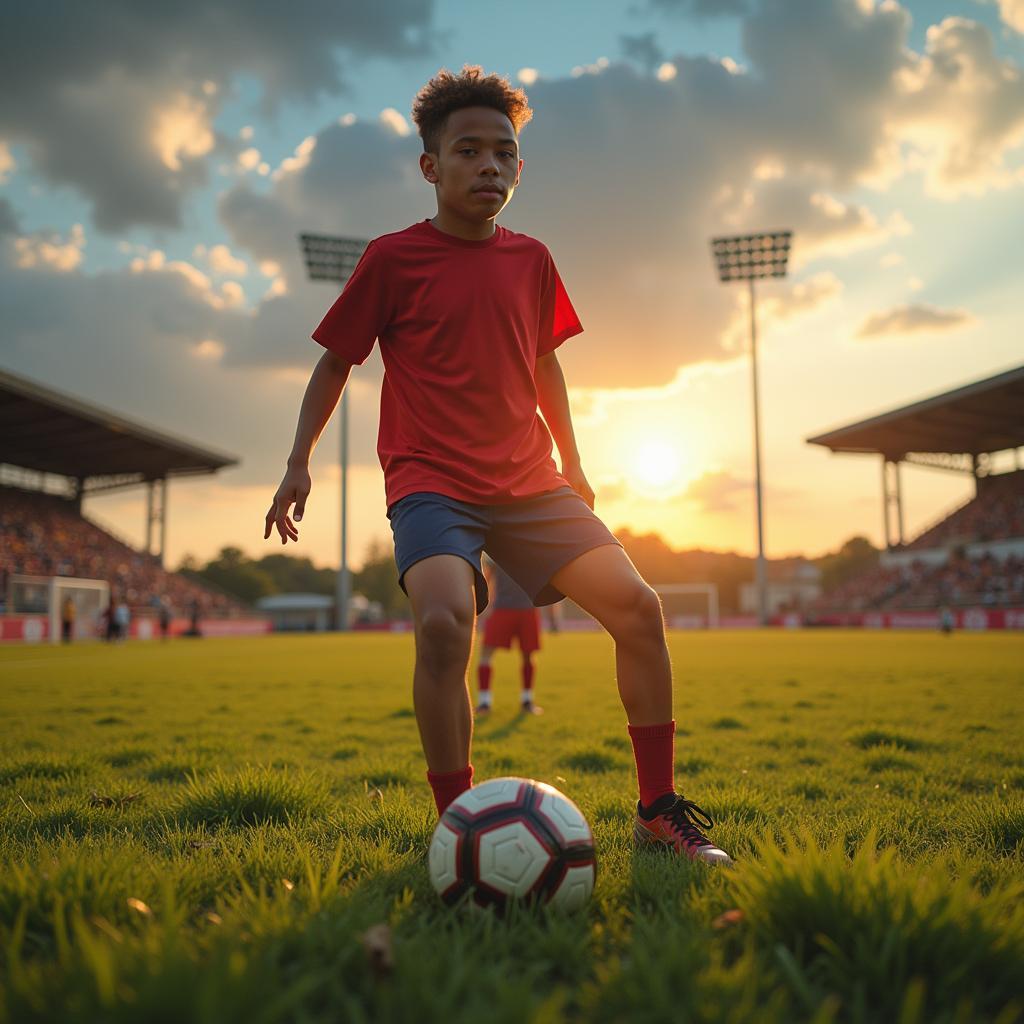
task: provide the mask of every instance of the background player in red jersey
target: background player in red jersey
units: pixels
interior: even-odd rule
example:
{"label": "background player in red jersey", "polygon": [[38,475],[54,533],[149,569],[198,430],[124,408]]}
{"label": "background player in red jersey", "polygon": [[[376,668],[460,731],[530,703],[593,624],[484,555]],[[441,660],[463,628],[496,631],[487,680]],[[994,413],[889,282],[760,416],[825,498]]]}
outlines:
{"label": "background player in red jersey", "polygon": [[521,711],[525,714],[540,714],[543,710],[534,702],[535,661],[533,656],[541,647],[540,615],[530,596],[506,573],[492,561],[487,560],[484,566],[484,574],[489,586],[490,602],[483,627],[483,640],[477,667],[478,685],[478,700],[476,710],[478,716],[488,714],[492,707],[493,654],[497,648],[511,649],[514,640],[518,646],[521,657]]}
{"label": "background player in red jersey", "polygon": [[[436,194],[436,216],[371,241],[342,293],[312,335],[325,349],[306,389],[287,470],[265,519],[265,538],[276,528],[283,543],[296,538],[310,488],[308,458],[339,399],[353,364],[362,363],[379,340],[384,365],[378,442],[400,582],[410,599],[415,625],[414,707],[438,813],[471,784],[472,707],[466,679],[475,619],[489,601],[480,563],[483,549],[541,606],[569,597],[599,621],[614,639],[618,690],[628,718],[640,790],[634,832],[637,844],[662,846],[693,859],[726,863],[731,859],[701,832],[713,824],[698,806],[675,792],[671,669],[660,602],[593,509],[594,495],[582,468],[556,348],[583,329],[545,245],[494,223],[520,182],[519,132],[532,116],[525,94],[501,78],[467,66],[459,76],[442,70],[417,96],[412,113],[424,145],[419,170]],[[553,440],[561,458],[560,472],[552,459]]]}

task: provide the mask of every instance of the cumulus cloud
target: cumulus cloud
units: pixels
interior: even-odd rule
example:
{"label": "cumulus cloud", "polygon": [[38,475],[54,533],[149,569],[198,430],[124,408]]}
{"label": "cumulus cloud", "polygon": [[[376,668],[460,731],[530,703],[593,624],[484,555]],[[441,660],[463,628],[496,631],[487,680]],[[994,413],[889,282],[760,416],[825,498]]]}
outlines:
{"label": "cumulus cloud", "polygon": [[963,309],[943,309],[921,304],[895,307],[889,310],[873,314],[866,319],[857,331],[857,336],[863,338],[891,335],[946,331],[972,324],[974,319],[969,312]]}
{"label": "cumulus cloud", "polygon": [[[161,250],[148,251],[133,268],[88,272],[81,263],[62,270],[53,259],[37,258],[30,266],[18,264],[27,237],[37,252],[40,235],[22,233],[4,201],[0,199],[0,303],[8,329],[4,339],[4,367],[209,446],[244,456],[241,468],[229,472],[231,481],[275,485],[288,451],[304,380],[315,361],[317,347],[306,338],[290,361],[304,371],[287,376],[272,370],[258,373],[222,362],[229,338],[245,338],[257,315],[233,301],[240,286],[229,280],[218,290],[201,270],[184,261],[169,260]],[[359,379],[353,387],[353,462],[369,465],[375,462],[377,400]],[[295,339],[295,325],[307,318],[294,310],[283,320],[279,337]],[[50,242],[59,248],[79,236],[73,231],[68,238]],[[329,463],[332,449],[317,457]]]}
{"label": "cumulus cloud", "polygon": [[1001,16],[1004,22],[1011,28],[1020,33],[1024,33],[1024,0],[997,0]]}
{"label": "cumulus cloud", "polygon": [[59,272],[65,272],[73,270],[81,264],[86,241],[83,226],[75,223],[66,239],[62,240],[56,232],[35,232],[29,235],[16,238],[14,242],[15,263],[18,268],[31,268],[41,266],[47,266]]}
{"label": "cumulus cloud", "polygon": [[245,276],[249,270],[245,261],[233,254],[227,245],[221,244],[216,244],[208,250],[207,257],[210,268],[214,273],[235,276]]}
{"label": "cumulus cloud", "polygon": [[[908,47],[909,16],[894,4],[872,5],[846,0],[762,0],[742,23],[747,70],[711,57],[672,57],[673,77],[641,70],[632,63],[597,61],[564,78],[539,78],[529,91],[537,115],[523,134],[526,168],[520,190],[501,223],[544,239],[555,256],[587,331],[560,350],[570,378],[576,386],[651,386],[671,380],[679,366],[734,356],[734,325],[744,310],[741,290],[718,286],[706,242],[713,235],[786,226],[795,231],[791,283],[769,282],[763,290],[766,324],[816,309],[839,294],[839,275],[823,276],[814,262],[893,242],[912,230],[902,213],[877,214],[866,200],[851,201],[843,191],[909,171],[899,152],[910,120],[905,75],[934,75]],[[219,212],[236,248],[280,266],[273,323],[277,332],[281,312],[326,308],[307,289],[294,237],[311,227],[365,239],[400,228],[433,213],[433,198],[416,170],[417,142],[386,117],[376,123],[343,118],[303,140],[276,173],[269,193],[239,181],[222,199]],[[285,365],[301,350],[259,329],[227,347],[224,360]],[[933,103],[936,113],[958,124],[953,108]],[[643,360],[623,360],[623,349],[640,347]],[[944,45],[966,46],[961,35]]]}
{"label": "cumulus cloud", "polygon": [[396,0],[383,5],[344,0],[324,5],[311,0],[255,8],[228,0],[183,0],[174,4],[119,4],[105,9],[101,18],[90,5],[60,0],[48,4],[13,4],[4,19],[5,52],[0,65],[0,132],[7,141],[25,144],[33,170],[52,184],[74,186],[92,205],[95,224],[109,233],[137,224],[179,227],[183,195],[207,180],[206,157],[219,150],[234,155],[239,142],[217,137],[213,122],[237,75],[251,76],[263,84],[263,108],[270,113],[283,99],[310,100],[323,93],[336,94],[348,87],[344,69],[371,56],[406,57],[430,52],[432,37],[433,0]]}
{"label": "cumulus cloud", "polygon": [[907,64],[898,77],[898,114],[903,135],[915,144],[931,193],[949,197],[965,192],[979,192],[989,185],[1009,184],[1016,179],[1006,171],[1005,156],[1024,141],[1024,77],[1018,64],[998,58],[991,33],[983,25],[955,16],[928,28],[924,55],[908,54]]}
{"label": "cumulus cloud", "polygon": [[657,41],[657,35],[653,30],[645,33],[634,35],[624,34],[619,36],[619,42],[622,53],[625,58],[635,62],[650,73],[664,61],[664,53]]}

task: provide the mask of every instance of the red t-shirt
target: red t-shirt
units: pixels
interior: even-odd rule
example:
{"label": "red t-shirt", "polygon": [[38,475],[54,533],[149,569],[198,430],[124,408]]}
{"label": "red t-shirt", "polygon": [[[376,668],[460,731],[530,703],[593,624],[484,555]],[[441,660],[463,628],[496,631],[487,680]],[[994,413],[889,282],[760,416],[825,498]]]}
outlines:
{"label": "red t-shirt", "polygon": [[389,506],[411,492],[431,491],[474,504],[498,504],[544,493],[565,485],[552,460],[552,438],[539,415],[534,362],[583,330],[546,246],[531,237],[498,226],[490,239],[473,242],[445,234],[426,220],[371,242],[342,292],[311,337],[349,363],[362,364],[379,338],[385,373],[382,388],[378,448]]}

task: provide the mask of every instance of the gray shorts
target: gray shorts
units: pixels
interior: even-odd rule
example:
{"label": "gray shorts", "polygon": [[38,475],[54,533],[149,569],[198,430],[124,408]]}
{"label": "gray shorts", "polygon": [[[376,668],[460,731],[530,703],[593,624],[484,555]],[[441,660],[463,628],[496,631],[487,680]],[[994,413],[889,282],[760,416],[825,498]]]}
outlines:
{"label": "gray shorts", "polygon": [[554,575],[574,559],[595,547],[620,543],[577,493],[567,486],[534,497],[506,504],[484,505],[466,503],[434,492],[417,492],[401,498],[387,510],[395,542],[395,554],[400,584],[405,591],[404,575],[417,561],[439,554],[453,554],[466,560],[474,569],[477,612],[482,612],[488,604],[488,590],[481,566],[481,551],[485,551],[531,598],[537,607],[555,603],[565,596],[549,583]]}

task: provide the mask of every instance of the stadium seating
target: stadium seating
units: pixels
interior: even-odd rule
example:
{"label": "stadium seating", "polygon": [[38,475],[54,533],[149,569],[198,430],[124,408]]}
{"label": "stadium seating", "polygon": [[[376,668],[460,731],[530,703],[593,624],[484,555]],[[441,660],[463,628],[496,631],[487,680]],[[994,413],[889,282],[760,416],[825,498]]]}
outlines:
{"label": "stadium seating", "polygon": [[851,612],[930,609],[944,607],[1003,607],[1024,606],[1024,555],[1013,553],[1000,557],[989,551],[968,555],[967,546],[1024,539],[1024,472],[1020,471],[980,479],[977,496],[907,545],[903,551],[922,552],[943,551],[942,560],[920,558],[898,565],[879,566],[831,590],[814,603],[815,612]]}
{"label": "stadium seating", "polygon": [[976,497],[922,534],[906,547],[913,550],[925,550],[966,543],[982,542],[1024,537],[1024,470],[980,479]]}
{"label": "stadium seating", "polygon": [[68,501],[57,496],[0,486],[0,598],[5,594],[7,574],[74,576],[108,581],[113,598],[123,598],[134,612],[150,612],[158,601],[164,601],[179,616],[189,615],[194,602],[198,602],[203,617],[226,617],[248,614],[241,603],[178,574],[165,571],[154,557],[131,548],[77,513]]}

